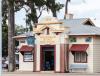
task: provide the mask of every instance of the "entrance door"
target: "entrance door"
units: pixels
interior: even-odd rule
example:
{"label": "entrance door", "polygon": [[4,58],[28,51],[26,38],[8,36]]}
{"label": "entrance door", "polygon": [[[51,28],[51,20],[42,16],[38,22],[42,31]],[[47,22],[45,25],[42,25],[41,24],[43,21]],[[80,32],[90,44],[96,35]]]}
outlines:
{"label": "entrance door", "polygon": [[54,70],[54,47],[43,47],[42,50],[42,70],[45,71],[50,71]]}

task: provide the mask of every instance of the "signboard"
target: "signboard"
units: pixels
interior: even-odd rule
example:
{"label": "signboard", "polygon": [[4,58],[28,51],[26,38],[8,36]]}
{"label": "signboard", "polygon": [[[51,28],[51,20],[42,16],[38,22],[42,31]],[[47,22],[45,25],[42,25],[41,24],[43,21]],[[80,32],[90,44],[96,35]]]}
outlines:
{"label": "signboard", "polygon": [[56,36],[46,35],[42,35],[44,36],[39,36],[40,45],[41,44],[52,44],[56,43]]}

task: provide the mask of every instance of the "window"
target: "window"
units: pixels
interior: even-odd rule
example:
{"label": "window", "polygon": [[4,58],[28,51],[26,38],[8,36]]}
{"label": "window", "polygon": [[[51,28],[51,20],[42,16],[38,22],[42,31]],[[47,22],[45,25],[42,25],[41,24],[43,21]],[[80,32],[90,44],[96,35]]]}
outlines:
{"label": "window", "polygon": [[33,56],[32,52],[24,52],[24,58],[23,58],[25,62],[33,61]]}
{"label": "window", "polygon": [[31,36],[27,38],[27,41],[28,45],[34,45],[35,43],[35,38]]}
{"label": "window", "polygon": [[76,42],[76,37],[70,37],[70,42]]}
{"label": "window", "polygon": [[88,37],[84,40],[87,42],[91,42],[92,41],[92,37]]}
{"label": "window", "polygon": [[49,28],[47,28],[47,35],[49,35],[50,31],[49,33]]}
{"label": "window", "polygon": [[87,63],[87,53],[85,52],[75,52],[74,57],[74,62],[81,63]]}
{"label": "window", "polygon": [[21,40],[20,43],[25,43],[25,40]]}
{"label": "window", "polygon": [[47,26],[45,29],[43,29],[44,34],[49,35],[50,34],[50,30]]}

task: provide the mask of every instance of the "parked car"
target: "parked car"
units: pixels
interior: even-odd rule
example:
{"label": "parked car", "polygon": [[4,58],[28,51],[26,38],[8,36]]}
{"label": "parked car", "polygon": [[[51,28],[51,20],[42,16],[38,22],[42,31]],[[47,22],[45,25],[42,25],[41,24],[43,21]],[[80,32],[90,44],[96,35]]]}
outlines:
{"label": "parked car", "polygon": [[[8,67],[9,61],[7,59],[6,61],[2,63],[2,68],[7,69],[8,69]],[[16,68],[19,68],[19,62],[20,61],[16,60]]]}

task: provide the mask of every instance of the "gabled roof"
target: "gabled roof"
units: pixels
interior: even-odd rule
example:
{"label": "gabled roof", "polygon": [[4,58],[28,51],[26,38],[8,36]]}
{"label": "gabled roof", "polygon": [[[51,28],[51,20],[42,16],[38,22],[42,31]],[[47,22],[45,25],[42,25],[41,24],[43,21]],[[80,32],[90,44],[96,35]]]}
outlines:
{"label": "gabled roof", "polygon": [[[64,20],[60,20],[64,23],[62,24],[70,28],[69,36],[70,35],[100,35],[100,28],[95,26],[93,22],[88,18],[83,18],[79,19],[72,19]],[[91,21],[89,22],[93,25],[88,25],[84,24],[86,21]]]}
{"label": "gabled roof", "polygon": [[90,20],[92,19],[86,18],[81,18],[77,19],[68,19],[64,20],[64,19],[58,21],[64,22],[64,24],[71,25],[83,25],[81,24],[85,25],[85,24],[88,20],[91,24],[91,25],[95,26],[95,24]]}

